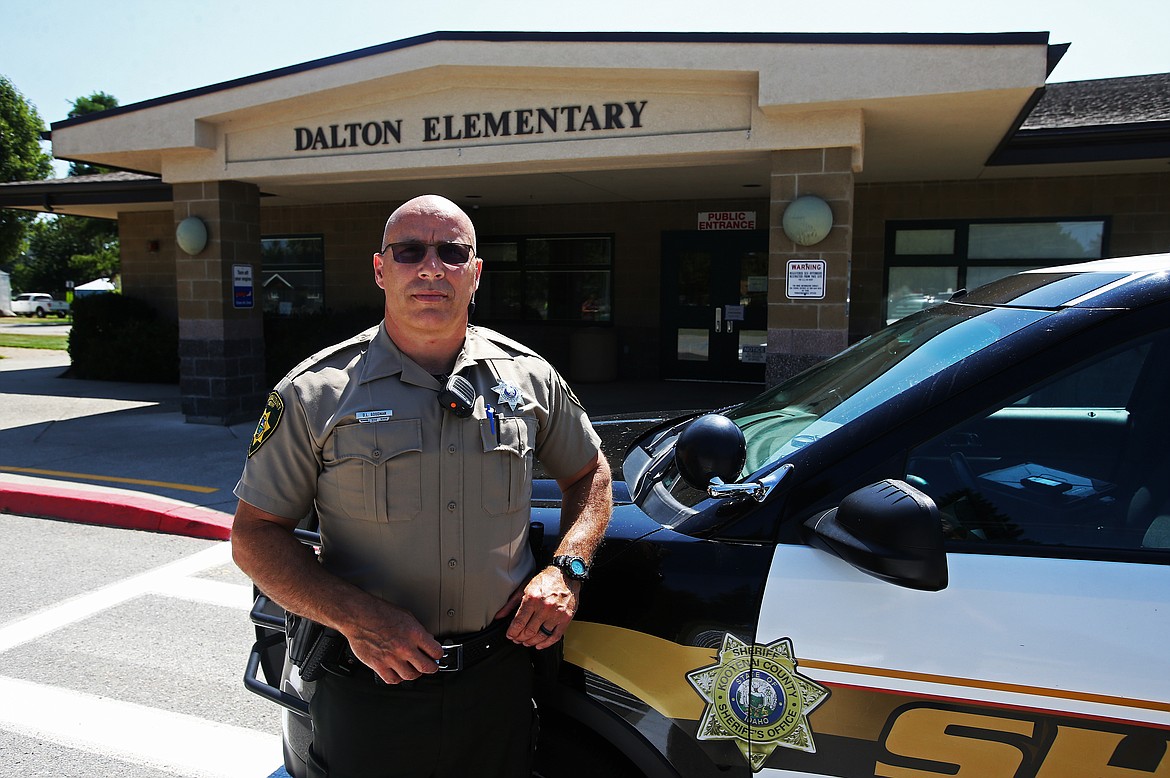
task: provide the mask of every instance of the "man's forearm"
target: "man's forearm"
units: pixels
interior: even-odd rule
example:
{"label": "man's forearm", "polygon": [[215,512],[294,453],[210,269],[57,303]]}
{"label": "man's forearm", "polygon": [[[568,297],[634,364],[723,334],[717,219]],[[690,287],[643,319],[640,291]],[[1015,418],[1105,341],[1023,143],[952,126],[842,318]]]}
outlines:
{"label": "man's forearm", "polygon": [[294,537],[290,528],[274,521],[257,518],[257,510],[242,503],[232,529],[233,557],[236,563],[268,597],[287,610],[333,628],[343,631],[359,617],[357,613],[364,598],[370,597],[358,588],[324,570],[318,562],[312,550]]}
{"label": "man's forearm", "polygon": [[562,485],[562,497],[561,520],[562,537],[556,555],[578,556],[591,561],[601,543],[612,512],[612,480],[610,468],[604,456],[599,454],[597,466],[570,484]]}

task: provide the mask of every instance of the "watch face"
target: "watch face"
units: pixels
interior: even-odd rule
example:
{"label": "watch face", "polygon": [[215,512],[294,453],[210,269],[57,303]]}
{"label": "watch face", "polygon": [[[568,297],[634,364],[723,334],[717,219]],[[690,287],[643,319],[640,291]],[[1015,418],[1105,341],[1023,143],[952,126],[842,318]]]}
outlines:
{"label": "watch face", "polygon": [[572,574],[576,576],[584,576],[586,573],[586,567],[582,559],[572,559],[570,562],[569,567]]}

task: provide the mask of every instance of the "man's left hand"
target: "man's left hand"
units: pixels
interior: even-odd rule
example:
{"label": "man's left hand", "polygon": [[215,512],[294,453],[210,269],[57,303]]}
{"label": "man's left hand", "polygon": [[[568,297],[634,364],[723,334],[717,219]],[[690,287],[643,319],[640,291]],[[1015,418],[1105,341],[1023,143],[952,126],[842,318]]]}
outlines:
{"label": "man's left hand", "polygon": [[515,614],[506,634],[513,642],[538,649],[543,649],[553,646],[562,636],[577,610],[582,585],[580,581],[566,579],[561,569],[549,566],[539,573],[521,590],[517,590],[501,610],[497,613],[496,618],[505,618],[511,613]]}

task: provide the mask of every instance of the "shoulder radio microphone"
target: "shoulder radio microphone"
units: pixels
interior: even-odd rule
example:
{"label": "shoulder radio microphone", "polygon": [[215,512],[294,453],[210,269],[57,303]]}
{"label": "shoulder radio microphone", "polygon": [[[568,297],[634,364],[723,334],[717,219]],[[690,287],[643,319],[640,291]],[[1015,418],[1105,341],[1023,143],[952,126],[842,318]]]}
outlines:
{"label": "shoulder radio microphone", "polygon": [[468,380],[459,375],[451,375],[444,389],[439,392],[438,399],[441,405],[459,418],[468,418],[472,413],[477,395],[473,387]]}

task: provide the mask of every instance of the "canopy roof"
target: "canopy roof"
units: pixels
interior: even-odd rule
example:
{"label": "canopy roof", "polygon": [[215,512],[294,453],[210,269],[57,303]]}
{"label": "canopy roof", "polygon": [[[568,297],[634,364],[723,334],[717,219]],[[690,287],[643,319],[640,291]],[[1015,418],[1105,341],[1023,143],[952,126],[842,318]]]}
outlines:
{"label": "canopy roof", "polygon": [[[1067,45],[1049,46],[1047,33],[947,34],[797,34],[495,33],[435,32],[52,124],[54,155],[142,174],[0,188],[0,205],[113,217],[119,211],[170,208],[170,184],[231,179],[257,184],[265,205],[399,200],[424,190],[487,206],[542,203],[740,198],[769,191],[772,151],[825,147],[851,147],[858,182],[926,181],[1021,175],[1029,151],[1012,146],[1022,123],[1034,114],[1048,75]],[[1093,171],[1096,160],[1062,159],[1062,174]],[[1131,159],[1107,172],[1154,169],[1148,159]]]}

